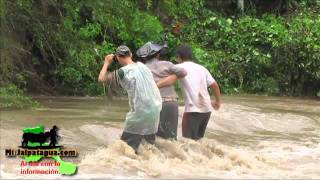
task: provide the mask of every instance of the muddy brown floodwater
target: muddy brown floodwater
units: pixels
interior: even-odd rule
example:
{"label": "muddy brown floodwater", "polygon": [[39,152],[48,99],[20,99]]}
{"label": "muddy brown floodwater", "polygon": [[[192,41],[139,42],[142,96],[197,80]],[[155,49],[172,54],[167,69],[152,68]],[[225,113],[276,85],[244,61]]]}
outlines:
{"label": "muddy brown floodwater", "polygon": [[66,147],[78,149],[80,155],[76,158],[66,158],[65,161],[72,161],[78,165],[78,173],[71,178],[134,178],[268,178],[320,178],[320,101],[314,100],[280,97],[258,96],[224,96],[221,109],[214,112],[208,125],[205,137],[199,141],[188,140],[181,137],[181,116],[184,107],[180,107],[179,130],[178,141],[171,141],[158,138],[155,146],[144,144],[140,145],[139,155],[135,155],[131,148],[119,140],[122,130],[123,120],[128,109],[127,101],[123,100],[108,101],[102,98],[62,97],[50,97],[42,96],[36,97],[44,107],[33,110],[1,110],[1,122],[0,126],[1,138],[1,178],[35,178],[44,179],[69,178],[68,176],[52,175],[20,175],[20,158],[6,158],[3,151],[7,148],[14,148],[21,144],[21,128],[30,127],[42,124],[48,129],[54,125],[59,126],[61,139],[59,143]]}

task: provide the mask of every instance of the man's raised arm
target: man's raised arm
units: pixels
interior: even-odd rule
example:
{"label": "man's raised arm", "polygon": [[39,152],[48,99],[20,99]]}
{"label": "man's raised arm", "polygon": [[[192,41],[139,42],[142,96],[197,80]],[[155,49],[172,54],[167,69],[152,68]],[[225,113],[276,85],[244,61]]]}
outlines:
{"label": "man's raised arm", "polygon": [[108,74],[107,71],[108,67],[111,63],[113,59],[114,55],[112,54],[110,54],[106,56],[104,62],[104,64],[99,74],[98,81],[98,82],[102,83],[106,82],[108,78]]}

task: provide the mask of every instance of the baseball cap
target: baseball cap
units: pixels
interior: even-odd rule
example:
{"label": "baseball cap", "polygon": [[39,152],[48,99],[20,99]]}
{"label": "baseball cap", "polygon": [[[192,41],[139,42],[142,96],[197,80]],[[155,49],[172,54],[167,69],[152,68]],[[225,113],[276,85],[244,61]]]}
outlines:
{"label": "baseball cap", "polygon": [[123,45],[119,46],[116,50],[115,55],[126,56],[130,55],[131,51],[130,51],[129,47],[125,46],[126,45]]}

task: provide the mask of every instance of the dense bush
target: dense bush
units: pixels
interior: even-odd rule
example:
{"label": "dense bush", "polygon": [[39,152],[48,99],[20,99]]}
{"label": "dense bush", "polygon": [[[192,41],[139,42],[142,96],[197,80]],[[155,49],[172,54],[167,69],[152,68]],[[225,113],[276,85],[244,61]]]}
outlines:
{"label": "dense bush", "polygon": [[[1,66],[1,84],[15,83],[19,88],[25,88],[33,91],[45,87],[38,84],[46,84],[47,91],[52,90],[62,93],[76,95],[97,95],[102,93],[102,88],[97,82],[97,76],[105,55],[113,52],[118,45],[126,44],[134,51],[147,41],[166,41],[169,46],[169,59],[174,60],[174,50],[180,43],[187,43],[193,48],[196,60],[208,68],[221,85],[223,92],[227,93],[238,92],[301,95],[314,95],[319,94],[320,84],[320,39],[320,1],[313,1],[311,6],[305,1],[293,1],[296,8],[281,17],[278,13],[253,13],[260,9],[249,9],[242,13],[222,13],[211,6],[209,1],[203,0],[187,0],[183,1],[171,0],[110,0],[104,1],[94,0],[90,1],[78,0],[61,1],[59,0],[45,1],[23,0],[3,1],[1,7],[2,17],[2,40],[5,44],[6,52],[14,47],[13,51],[20,50],[21,56],[6,56],[5,60]],[[23,63],[17,63],[17,59]]]}
{"label": "dense bush", "polygon": [[275,94],[308,95],[316,95],[320,88],[320,48],[320,41],[319,37],[320,29],[320,17],[317,13],[311,12],[307,9],[303,9],[300,13],[290,17],[284,17],[267,14],[261,17],[247,16],[243,16],[239,18],[226,18],[209,11],[203,11],[206,15],[199,15],[197,19],[192,19],[184,23],[187,24],[182,31],[189,36],[183,38],[190,44],[194,44],[195,57],[200,63],[205,65],[218,80],[221,84],[224,92],[258,92]]}
{"label": "dense bush", "polygon": [[5,87],[0,87],[0,108],[35,108],[40,106],[38,102],[26,96],[21,89],[20,89],[16,86],[12,84],[10,84]]}
{"label": "dense bush", "polygon": [[[151,39],[156,41],[161,38],[162,27],[157,18],[147,13],[138,11],[135,7],[135,3],[128,1],[110,1],[111,4],[96,0],[80,3],[69,1],[65,2],[67,14],[63,17],[64,27],[64,38],[70,41],[63,43],[68,52],[62,66],[59,67],[58,74],[64,86],[72,92],[76,94],[89,94],[94,95],[102,92],[102,87],[97,82],[97,76],[100,68],[103,62],[103,57],[109,53],[113,53],[116,47],[122,44],[127,44],[131,49],[136,49],[142,45],[147,41]],[[109,8],[114,5],[118,7]]]}

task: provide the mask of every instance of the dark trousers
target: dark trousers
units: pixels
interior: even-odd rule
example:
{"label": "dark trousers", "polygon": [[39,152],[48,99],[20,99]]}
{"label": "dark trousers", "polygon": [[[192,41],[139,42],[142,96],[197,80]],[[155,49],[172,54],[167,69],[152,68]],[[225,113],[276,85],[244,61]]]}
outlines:
{"label": "dark trousers", "polygon": [[138,148],[143,138],[144,139],[149,143],[152,144],[156,143],[155,142],[155,134],[146,135],[132,134],[134,133],[123,132],[122,137],[121,135],[121,140],[125,141],[125,142],[135,150],[135,153],[137,153]]}
{"label": "dark trousers", "polygon": [[189,112],[185,112],[183,116],[182,125],[182,133],[183,137],[184,137],[192,139],[197,140],[203,137],[204,137],[205,132],[211,113],[212,112],[205,113]]}
{"label": "dark trousers", "polygon": [[176,101],[167,101],[162,103],[162,109],[160,114],[160,118],[157,135],[163,138],[168,139],[168,138],[177,139],[177,135],[178,119],[178,102]]}

